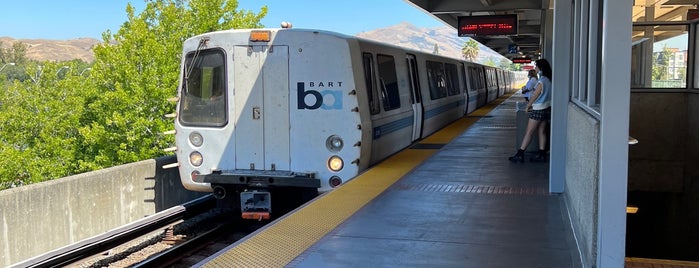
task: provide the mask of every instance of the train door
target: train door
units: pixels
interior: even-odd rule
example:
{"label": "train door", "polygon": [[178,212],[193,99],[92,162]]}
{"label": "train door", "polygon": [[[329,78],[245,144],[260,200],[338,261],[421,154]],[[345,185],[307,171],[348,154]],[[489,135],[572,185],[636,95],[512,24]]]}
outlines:
{"label": "train door", "polygon": [[[234,137],[236,150],[235,161],[237,169],[268,170],[290,170],[289,117],[289,112],[288,51],[288,46],[235,46],[234,51],[234,90],[233,115],[235,126]],[[236,152],[245,152],[241,154]]]}
{"label": "train door", "polygon": [[413,124],[412,141],[415,141],[420,138],[422,134],[423,112],[422,100],[421,95],[420,84],[418,79],[417,64],[416,60],[415,55],[409,54],[406,57],[407,59],[409,83],[411,94],[411,101],[413,113],[414,122]]}

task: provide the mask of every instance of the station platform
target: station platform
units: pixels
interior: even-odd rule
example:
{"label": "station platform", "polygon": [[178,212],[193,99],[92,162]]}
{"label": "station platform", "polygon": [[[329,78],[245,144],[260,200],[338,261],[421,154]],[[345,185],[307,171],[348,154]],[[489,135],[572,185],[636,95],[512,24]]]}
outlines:
{"label": "station platform", "polygon": [[524,101],[520,94],[506,96],[481,108],[428,138],[380,163],[376,166],[340,187],[317,198],[300,208],[273,222],[197,265],[203,267],[582,267],[562,195],[548,192],[548,162],[532,162],[512,163],[506,159],[516,151],[516,101]]}

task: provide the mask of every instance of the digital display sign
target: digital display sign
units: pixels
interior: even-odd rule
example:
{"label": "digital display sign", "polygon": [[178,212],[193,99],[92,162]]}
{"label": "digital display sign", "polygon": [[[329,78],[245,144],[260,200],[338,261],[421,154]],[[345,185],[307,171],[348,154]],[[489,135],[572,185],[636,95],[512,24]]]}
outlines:
{"label": "digital display sign", "polygon": [[518,21],[516,13],[509,15],[500,15],[478,16],[462,16],[458,17],[458,36],[481,35],[514,35],[518,33]]}
{"label": "digital display sign", "polygon": [[512,63],[517,64],[530,63],[532,62],[531,58],[513,58],[512,61]]}

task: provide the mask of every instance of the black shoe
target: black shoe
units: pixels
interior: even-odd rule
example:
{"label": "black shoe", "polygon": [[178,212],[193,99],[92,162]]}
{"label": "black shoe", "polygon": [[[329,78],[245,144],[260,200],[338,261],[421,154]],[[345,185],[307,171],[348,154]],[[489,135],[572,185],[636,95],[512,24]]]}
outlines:
{"label": "black shoe", "polygon": [[524,155],[519,153],[516,154],[508,158],[509,160],[516,163],[517,162],[524,163]]}
{"label": "black shoe", "polygon": [[546,155],[544,154],[538,154],[537,156],[530,158],[530,161],[533,162],[545,162],[546,160]]}

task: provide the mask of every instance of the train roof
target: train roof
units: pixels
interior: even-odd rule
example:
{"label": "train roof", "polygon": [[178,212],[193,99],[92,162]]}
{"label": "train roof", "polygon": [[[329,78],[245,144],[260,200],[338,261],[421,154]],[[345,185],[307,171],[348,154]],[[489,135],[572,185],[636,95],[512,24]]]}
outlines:
{"label": "train roof", "polygon": [[283,31],[304,32],[320,33],[325,35],[334,36],[338,38],[352,40],[357,40],[357,41],[371,44],[391,47],[415,54],[422,54],[465,62],[482,66],[486,66],[486,65],[479,63],[466,60],[465,59],[436,54],[401,46],[370,39],[340,33],[332,31],[318,29],[296,28],[246,28],[244,29],[232,29],[209,32],[197,35],[187,39],[187,40],[200,38],[208,35],[220,33],[233,32],[247,32],[255,30],[265,30],[275,32]]}

